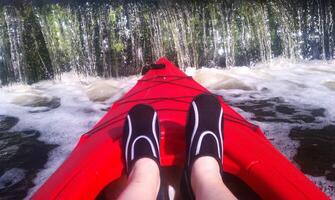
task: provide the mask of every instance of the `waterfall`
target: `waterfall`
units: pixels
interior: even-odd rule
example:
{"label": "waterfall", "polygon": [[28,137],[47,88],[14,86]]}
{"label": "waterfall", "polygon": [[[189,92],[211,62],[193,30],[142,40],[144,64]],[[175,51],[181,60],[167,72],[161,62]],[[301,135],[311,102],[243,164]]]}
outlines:
{"label": "waterfall", "polygon": [[[3,57],[3,59],[10,59],[10,61],[6,60],[3,60],[4,63],[9,62],[11,66],[2,66],[8,70],[2,70],[7,72],[9,77],[14,81],[24,81],[24,73],[25,65],[23,55],[23,50],[22,33],[23,25],[21,19],[17,15],[17,13],[15,9],[11,7],[7,7],[3,9],[2,38],[2,43],[4,48],[9,42],[9,47],[6,53],[10,56]],[[9,38],[3,38],[7,36]],[[2,48],[2,51],[6,50]],[[11,72],[11,77],[10,75]]]}
{"label": "waterfall", "polygon": [[52,78],[59,75],[63,72],[72,70],[83,74],[106,77],[114,77],[138,73],[141,66],[154,61],[161,56],[165,56],[177,63],[182,68],[207,66],[224,67],[252,65],[257,62],[265,62],[279,56],[294,59],[335,59],[335,53],[335,2],[330,0],[295,1],[281,0],[251,1],[247,0],[235,1],[184,1],[150,0],[136,2],[132,1],[70,1],[60,0],[59,3],[45,3],[25,1],[19,5],[9,2],[0,4],[0,74],[1,84],[6,84],[10,82],[24,82],[31,83],[39,80]]}

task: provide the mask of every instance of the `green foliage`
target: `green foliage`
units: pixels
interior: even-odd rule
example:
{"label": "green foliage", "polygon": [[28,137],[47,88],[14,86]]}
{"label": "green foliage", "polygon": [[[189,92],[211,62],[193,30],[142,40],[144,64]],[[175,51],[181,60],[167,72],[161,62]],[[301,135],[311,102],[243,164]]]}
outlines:
{"label": "green foliage", "polygon": [[[138,72],[138,66],[151,62],[161,56],[165,56],[178,63],[182,67],[191,66],[198,67],[212,63],[218,66],[249,65],[254,62],[269,60],[273,57],[280,56],[291,58],[333,58],[335,54],[334,7],[334,3],[326,1],[317,5],[310,1],[266,0],[257,0],[223,1],[219,0],[203,1],[198,0],[182,1],[145,0],[141,1],[76,1],[56,1],[60,3],[47,3],[43,1],[34,7],[27,0],[23,7],[16,5],[14,15],[19,19],[18,24],[22,23],[23,29],[18,25],[14,31],[23,36],[23,41],[15,50],[17,55],[23,54],[24,60],[19,69],[34,81],[50,77],[72,69],[85,74],[107,76],[127,75]],[[7,20],[0,16],[0,48],[7,61],[11,60],[10,41],[19,40],[7,34],[8,30],[3,27]],[[13,66],[2,62],[0,71],[6,67],[6,76],[12,76]],[[0,7],[1,14],[4,8]]]}

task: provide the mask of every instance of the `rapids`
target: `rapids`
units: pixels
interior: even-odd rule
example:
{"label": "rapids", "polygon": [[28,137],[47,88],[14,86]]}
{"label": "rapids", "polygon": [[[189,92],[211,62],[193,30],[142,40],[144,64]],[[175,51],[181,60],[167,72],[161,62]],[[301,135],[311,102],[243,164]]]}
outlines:
{"label": "rapids", "polygon": [[[334,153],[335,137],[334,133],[335,127],[335,92],[334,88],[335,74],[335,61],[303,61],[299,62],[285,59],[276,59],[271,62],[258,63],[253,67],[233,67],[229,69],[207,68],[187,68],[186,73],[218,95],[222,95],[225,100],[247,119],[260,126],[265,133],[267,138],[289,159],[297,166],[315,183],[332,198],[335,198],[335,157]],[[32,141],[40,142],[39,146],[32,146],[30,151],[34,151],[41,146],[45,146],[40,154],[45,154],[47,159],[32,167],[15,167],[9,168],[0,167],[0,194],[5,196],[13,195],[14,190],[27,192],[27,198],[57,169],[75,146],[80,136],[87,131],[104,115],[111,104],[134,85],[139,75],[121,78],[114,78],[106,79],[79,75],[73,72],[63,73],[60,79],[39,82],[32,85],[24,85],[18,83],[0,88],[0,125],[0,136],[7,134],[5,138],[9,138],[17,133],[17,141],[21,141],[14,144],[4,139],[0,139],[0,153],[7,151],[14,155],[6,160],[15,164],[20,157],[13,156],[26,147],[24,142],[28,137]],[[26,178],[29,183],[19,188],[14,185]],[[30,130],[29,134],[21,134],[28,130]],[[319,153],[313,157],[313,152]],[[32,135],[31,130],[35,131]]]}

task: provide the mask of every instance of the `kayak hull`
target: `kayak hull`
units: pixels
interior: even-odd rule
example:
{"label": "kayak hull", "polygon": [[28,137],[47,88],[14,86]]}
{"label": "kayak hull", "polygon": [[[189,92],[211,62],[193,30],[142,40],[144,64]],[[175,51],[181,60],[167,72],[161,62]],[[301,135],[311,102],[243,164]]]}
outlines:
{"label": "kayak hull", "polygon": [[[95,199],[107,185],[125,175],[125,171],[121,146],[125,117],[128,111],[136,104],[149,104],[157,110],[161,129],[161,164],[165,167],[183,167],[185,158],[185,125],[190,104],[194,96],[209,91],[179,70],[175,65],[165,58],[160,58],[157,63],[167,66],[163,69],[155,69],[151,70],[139,80],[135,86],[120,99],[114,103],[112,107],[98,123],[88,133],[84,134],[71,154],[57,170],[41,187],[34,195],[32,199]],[[309,180],[266,139],[262,131],[256,126],[247,121],[229,106],[219,97],[224,113],[224,152],[223,167],[224,171],[238,177],[263,199],[328,199],[326,195],[322,192]]]}

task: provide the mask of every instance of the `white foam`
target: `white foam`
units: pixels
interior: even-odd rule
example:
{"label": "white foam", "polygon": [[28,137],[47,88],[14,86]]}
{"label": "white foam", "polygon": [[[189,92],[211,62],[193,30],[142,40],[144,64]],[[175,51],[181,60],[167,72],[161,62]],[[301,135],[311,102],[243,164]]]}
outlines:
{"label": "white foam", "polygon": [[335,200],[334,181],[325,180],[325,178],[323,177],[316,177],[309,175],[305,175],[309,178],[320,188],[322,189],[322,191],[326,193],[330,199]]}

